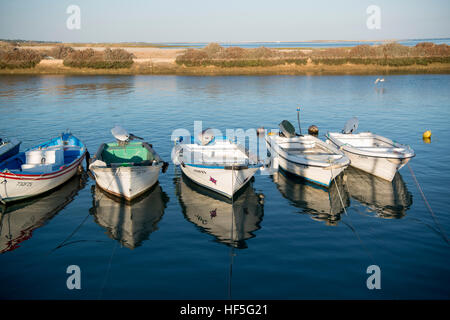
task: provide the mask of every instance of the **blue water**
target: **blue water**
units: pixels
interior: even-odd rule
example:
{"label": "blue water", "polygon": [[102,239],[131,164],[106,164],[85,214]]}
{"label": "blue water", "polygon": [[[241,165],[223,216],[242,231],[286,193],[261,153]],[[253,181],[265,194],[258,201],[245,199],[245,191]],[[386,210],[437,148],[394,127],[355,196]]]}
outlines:
{"label": "blue water", "polygon": [[[169,137],[175,128],[184,128],[192,132],[195,120],[202,120],[205,127],[250,129],[260,127],[275,128],[283,118],[296,122],[296,107],[300,104],[303,130],[313,123],[319,127],[321,137],[328,131],[340,130],[348,118],[356,116],[360,119],[359,131],[372,131],[410,145],[417,155],[410,163],[436,217],[430,214],[406,166],[391,184],[354,170],[347,170],[328,191],[281,173],[272,176],[256,174],[253,182],[234,203],[235,220],[240,222],[236,229],[231,228],[231,205],[188,182],[172,164],[166,173],[160,175],[159,185],[131,206],[118,203],[97,190],[89,177],[77,177],[54,192],[6,210],[1,220],[0,257],[0,298],[125,299],[316,299],[352,298],[359,299],[450,298],[450,247],[446,239],[450,233],[450,192],[448,187],[450,155],[450,75],[387,75],[382,86],[374,84],[375,76],[248,76],[224,77],[134,76],[0,76],[0,136],[21,138],[24,149],[49,139],[68,129],[85,143],[93,156],[101,142],[112,141],[110,130],[116,123],[151,142],[163,159],[169,161],[173,144]],[[381,268],[381,290],[368,290],[366,270],[372,264]],[[81,290],[67,290],[68,265],[78,265],[81,270]],[[433,134],[430,144],[422,142],[422,133],[429,128]]]}
{"label": "blue water", "polygon": [[[316,41],[294,42],[286,42],[282,41],[270,42],[258,42],[219,42],[219,44],[225,47],[229,47],[236,46],[244,48],[257,48],[263,46],[269,48],[320,48],[343,47],[351,47],[364,44],[371,45],[379,45],[385,43],[385,41],[330,41],[324,42]],[[432,39],[413,39],[397,40],[398,43],[407,46],[414,46],[421,42],[431,42],[437,44],[450,44],[450,38],[434,38]],[[190,48],[201,48],[207,45],[207,42],[195,42],[191,43],[160,43],[164,45],[181,47]]]}

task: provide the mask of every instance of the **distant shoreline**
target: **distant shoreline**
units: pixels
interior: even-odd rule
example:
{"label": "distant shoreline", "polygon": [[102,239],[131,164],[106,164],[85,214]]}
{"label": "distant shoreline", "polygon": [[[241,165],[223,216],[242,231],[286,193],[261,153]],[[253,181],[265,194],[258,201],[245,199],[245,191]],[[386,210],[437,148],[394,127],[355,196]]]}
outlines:
{"label": "distant shoreline", "polygon": [[425,66],[417,65],[397,67],[389,66],[365,65],[357,65],[347,64],[335,66],[336,65],[323,65],[319,64],[295,65],[296,64],[273,66],[249,67],[233,67],[227,68],[212,66],[205,66],[187,67],[168,62],[139,61],[134,63],[131,68],[125,69],[105,69],[75,68],[67,67],[62,64],[62,60],[43,60],[35,68],[21,69],[4,69],[0,70],[0,76],[5,75],[173,75],[196,76],[218,76],[259,75],[306,75],[310,76],[329,75],[378,75],[401,74],[450,74],[450,64],[444,63],[435,63]]}
{"label": "distant shoreline", "polygon": [[[51,58],[41,60],[34,68],[14,69],[0,69],[0,75],[103,75],[175,75],[208,76],[243,75],[368,75],[409,74],[450,74],[450,63],[433,62],[426,65],[417,64],[400,66],[388,66],[372,64],[357,64],[347,63],[336,65],[308,62],[304,64],[289,63],[267,66],[252,66],[224,67],[211,65],[199,66],[187,66],[176,61],[177,57],[186,53],[185,49],[175,48],[166,48],[131,46],[116,46],[112,48],[122,48],[133,54],[133,63],[130,68],[118,69],[104,69],[76,68],[65,66],[63,60]],[[55,45],[27,45],[21,44],[20,49],[47,50]],[[101,51],[108,47],[98,44],[94,46],[76,46],[76,50],[91,48],[97,51]],[[323,48],[304,48],[299,50],[305,52],[320,52]],[[273,49],[282,52],[289,52],[293,48]]]}

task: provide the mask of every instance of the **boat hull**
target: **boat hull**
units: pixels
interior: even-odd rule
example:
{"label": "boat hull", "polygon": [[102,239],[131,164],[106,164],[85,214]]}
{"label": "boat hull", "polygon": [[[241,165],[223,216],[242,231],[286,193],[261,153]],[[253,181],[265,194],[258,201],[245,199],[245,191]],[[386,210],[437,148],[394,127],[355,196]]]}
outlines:
{"label": "boat hull", "polygon": [[364,132],[356,134],[346,134],[330,132],[326,135],[328,144],[333,145],[340,149],[351,161],[351,166],[388,181],[392,181],[397,171],[409,162],[415,155],[414,151],[408,146],[395,142],[388,138],[368,132]]}
{"label": "boat hull", "polygon": [[363,171],[381,178],[388,181],[392,181],[397,171],[399,170],[410,161],[411,158],[395,159],[391,158],[375,157],[368,156],[355,154],[347,151],[344,149],[342,150],[351,161],[350,165],[354,167]]}
{"label": "boat hull", "polygon": [[21,200],[32,197],[37,196],[53,189],[64,183],[74,176],[78,171],[79,165],[80,167],[85,156],[84,152],[82,156],[69,166],[53,173],[45,174],[26,175],[2,172],[0,174],[0,200],[6,203]]}
{"label": "boat hull", "polygon": [[132,200],[148,190],[158,181],[159,173],[162,166],[159,165],[155,166],[140,166],[108,168],[97,167],[91,168],[91,170],[95,176],[96,182],[99,187],[105,191],[118,197],[124,198],[127,200]]}
{"label": "boat hull", "polygon": [[290,173],[322,186],[326,187],[330,186],[332,180],[340,174],[346,167],[342,167],[333,169],[326,167],[316,167],[308,165],[304,165],[297,163],[292,162],[278,155],[278,165],[284,170]]}
{"label": "boat hull", "polygon": [[192,165],[182,163],[180,167],[184,174],[193,181],[202,186],[210,189],[229,198],[232,198],[234,194],[247,184],[254,175],[259,169],[259,167],[244,167],[246,168],[239,167],[234,169],[222,167],[212,167]]}
{"label": "boat hull", "polygon": [[266,144],[272,158],[272,162],[276,163],[274,170],[278,166],[290,173],[314,183],[328,188],[334,178],[335,178],[349,165],[349,160],[346,158],[335,164],[325,165],[319,165],[311,163],[301,163],[288,158],[285,151],[284,153],[272,137],[266,137]]}

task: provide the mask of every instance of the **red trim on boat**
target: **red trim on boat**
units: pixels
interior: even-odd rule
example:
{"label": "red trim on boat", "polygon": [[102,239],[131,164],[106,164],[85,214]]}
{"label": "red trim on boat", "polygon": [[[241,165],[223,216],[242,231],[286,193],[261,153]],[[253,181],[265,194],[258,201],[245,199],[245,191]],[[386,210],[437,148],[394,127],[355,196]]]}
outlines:
{"label": "red trim on boat", "polygon": [[9,173],[4,173],[0,172],[0,178],[3,178],[17,180],[33,180],[35,181],[52,179],[60,176],[65,174],[73,169],[73,168],[81,163],[85,156],[86,152],[84,152],[82,156],[76,161],[71,165],[55,172],[40,175],[38,174],[26,174],[28,175]]}

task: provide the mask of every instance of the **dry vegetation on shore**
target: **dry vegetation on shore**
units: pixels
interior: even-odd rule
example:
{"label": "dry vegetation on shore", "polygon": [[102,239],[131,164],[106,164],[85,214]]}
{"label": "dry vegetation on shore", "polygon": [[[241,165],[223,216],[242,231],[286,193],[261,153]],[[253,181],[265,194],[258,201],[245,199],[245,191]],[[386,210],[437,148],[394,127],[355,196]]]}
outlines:
{"label": "dry vegetation on shore", "polygon": [[347,74],[429,73],[450,73],[450,46],[444,44],[420,43],[412,48],[395,43],[373,46],[363,45],[347,48],[272,49],[263,47],[248,49],[237,47],[226,48],[214,43],[200,49],[165,49],[150,47],[107,47],[98,45],[90,47],[73,47],[61,44],[24,46],[4,42],[0,42],[0,74],[170,74],[193,75],[251,75],[290,74],[294,75]]}
{"label": "dry vegetation on shore", "polygon": [[350,48],[331,48],[319,50],[284,50],[264,48],[264,47],[253,49],[245,49],[238,47],[231,47],[225,48],[215,43],[210,44],[206,47],[202,49],[189,49],[182,55],[178,56],[176,60],[177,64],[189,67],[198,66],[239,67],[262,66],[269,66],[289,64],[306,65],[308,61],[314,64],[334,65],[355,64],[389,66],[394,66],[427,65],[431,63],[450,63],[450,46],[444,44],[440,45],[436,45],[432,43],[422,42],[413,47],[409,47],[396,43],[390,43],[378,46],[360,45]]}

